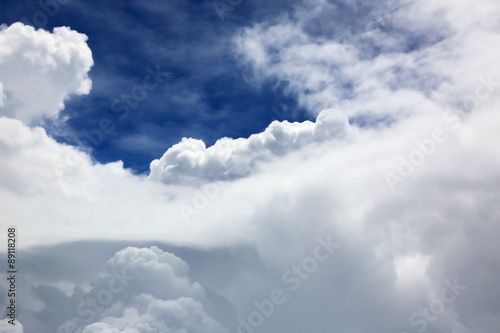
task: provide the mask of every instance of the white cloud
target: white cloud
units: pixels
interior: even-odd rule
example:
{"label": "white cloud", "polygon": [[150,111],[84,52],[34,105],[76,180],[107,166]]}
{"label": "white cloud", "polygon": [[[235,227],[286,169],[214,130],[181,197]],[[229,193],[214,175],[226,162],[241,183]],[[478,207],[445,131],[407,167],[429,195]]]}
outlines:
{"label": "white cloud", "polygon": [[[38,281],[38,285],[32,280],[27,283],[23,278],[17,281],[18,290],[28,286],[30,302],[42,302],[42,306],[29,308],[21,306],[18,312],[23,314],[17,317],[21,319],[27,332],[33,331],[66,333],[71,332],[180,332],[203,332],[223,333],[228,331],[219,321],[208,314],[206,306],[211,307],[212,298],[207,296],[203,287],[196,282],[192,282],[188,272],[190,266],[177,256],[153,246],[149,248],[128,247],[119,251],[106,262],[106,269],[88,281],[90,288],[85,292],[83,288],[87,289],[82,281],[75,283],[72,294],[67,296],[58,288],[45,285],[39,281],[39,277],[31,276]],[[100,267],[100,262],[92,264]],[[23,301],[18,298],[20,305]]]}
{"label": "white cloud", "polygon": [[[493,205],[499,198],[497,190],[499,155],[489,141],[498,137],[495,107],[469,116],[458,129],[451,128],[439,117],[432,118],[432,125],[410,119],[381,132],[372,130],[354,133],[349,142],[330,140],[314,143],[262,164],[259,171],[230,183],[188,227],[178,214],[178,205],[191,199],[195,192],[189,188],[144,180],[130,174],[118,163],[108,165],[92,164],[86,160],[64,172],[59,183],[51,167],[53,162],[72,149],[48,139],[40,129],[31,130],[15,120],[1,119],[7,134],[1,141],[4,170],[10,170],[9,178],[1,181],[10,186],[0,189],[4,221],[16,221],[22,233],[22,246],[88,239],[140,239],[209,248],[252,243],[260,255],[260,260],[271,270],[280,272],[309,255],[317,236],[331,233],[342,245],[337,255],[318,269],[318,283],[304,283],[304,291],[282,308],[287,315],[303,310],[302,305],[309,301],[328,308],[332,299],[337,299],[340,308],[349,298],[364,300],[344,309],[335,307],[339,321],[343,314],[351,327],[359,318],[356,314],[368,315],[364,306],[375,306],[375,299],[389,305],[372,315],[385,321],[389,328],[394,328],[418,308],[423,294],[414,294],[411,283],[403,284],[397,296],[389,292],[397,283],[397,266],[394,259],[416,252],[433,256],[425,272],[432,290],[439,288],[442,279],[457,276],[472,290],[482,283],[490,287],[493,281],[469,274],[469,265],[486,253],[498,251],[497,244],[487,236],[497,234],[495,220],[499,216]],[[126,269],[141,275],[137,278],[144,291],[156,299],[164,299],[168,293],[175,297],[201,298],[185,277],[186,267],[174,257],[149,251],[131,249],[114,257],[109,267]],[[407,155],[415,149],[414,139],[424,140],[437,125],[444,127],[449,138],[392,194],[382,174],[387,170],[397,170],[397,154]],[[229,283],[221,292],[244,315],[250,313],[253,300],[264,298],[260,294],[281,286],[279,282],[265,281],[263,289],[247,290],[246,284],[257,285],[255,281],[242,275]],[[124,312],[129,303],[108,315],[119,325],[134,325],[150,316],[145,309],[130,319]],[[454,261],[457,255],[463,256],[477,241],[487,247],[468,253],[466,262]],[[316,320],[320,326],[332,319],[304,313],[301,320]],[[368,295],[360,295],[359,285],[369,284]],[[457,319],[462,315],[460,305],[465,296],[455,303]],[[166,280],[174,291],[160,290]],[[32,228],[33,220],[46,228]],[[110,319],[102,322],[103,328],[112,325]],[[54,201],[58,203],[58,209],[48,209]],[[400,307],[397,317],[391,313]],[[476,231],[464,235],[465,229]],[[106,280],[106,274],[95,285]],[[264,332],[274,326],[263,326]],[[379,248],[379,257],[373,256]],[[181,296],[175,290],[184,290]],[[473,135],[480,132],[485,136]]]}
{"label": "white cloud", "polygon": [[[486,0],[480,2],[462,1],[459,6],[454,2],[426,2],[418,1],[387,3],[381,2],[378,9],[359,27],[354,24],[352,28],[361,32],[348,37],[334,30],[339,26],[331,26],[332,39],[321,35],[308,34],[306,28],[312,22],[329,20],[324,16],[327,10],[310,12],[311,7],[328,7],[323,1],[317,0],[298,7],[296,15],[292,18],[284,17],[278,19],[278,24],[270,25],[266,22],[244,29],[235,39],[234,45],[242,63],[251,67],[251,73],[257,80],[274,79],[287,83],[289,91],[297,95],[300,103],[312,114],[316,114],[322,109],[335,107],[344,110],[348,116],[371,115],[392,115],[399,118],[401,114],[421,112],[430,99],[445,105],[455,105],[473,93],[478,77],[486,74],[500,77],[495,61],[496,49],[483,47],[498,43],[500,27],[490,19],[500,10],[496,1]],[[469,13],[466,20],[458,19],[465,11]],[[421,42],[422,46],[411,50],[412,45]],[[374,45],[382,49],[377,53],[372,52]],[[384,25],[388,31],[379,29],[379,25]]]}
{"label": "white cloud", "polygon": [[418,255],[412,255],[414,256],[397,257],[394,263],[397,277],[397,284],[403,286],[413,288],[417,287],[419,283],[425,283],[427,279],[427,267],[429,262],[429,258]]}
{"label": "white cloud", "polygon": [[[107,267],[108,271],[126,272],[135,278],[129,283],[133,289],[141,288],[142,292],[152,295],[161,299],[169,299],[187,296],[198,298],[204,298],[204,293],[203,288],[197,283],[191,283],[188,274],[189,268],[187,264],[181,259],[170,253],[163,251],[154,246],[148,249],[146,248],[141,249],[130,247],[118,252],[114,257],[107,262]],[[100,280],[106,282],[113,276],[110,273],[100,276]],[[97,280],[96,284],[101,283]]]}
{"label": "white cloud", "polygon": [[6,97],[3,90],[3,85],[0,81],[0,108],[5,106],[6,101]]}
{"label": "white cloud", "polygon": [[204,331],[218,333],[226,332],[223,326],[205,312],[201,301],[206,301],[205,290],[197,283],[192,283],[188,274],[189,267],[184,261],[172,254],[154,247],[148,248],[139,248],[129,247],[118,252],[107,263],[107,272],[98,276],[89,295],[95,295],[97,290],[97,301],[99,301],[99,291],[109,289],[110,283],[118,273],[125,278],[124,282],[115,278],[116,282],[112,291],[117,290],[116,285],[125,284],[123,291],[117,292],[113,303],[106,306],[108,308],[97,314],[98,320],[94,323],[90,323],[83,329],[83,333],[102,332],[121,332],[125,331],[145,332],[200,332]]}
{"label": "white cloud", "polygon": [[8,322],[10,320],[8,319],[3,319],[5,320],[0,320],[0,331],[4,333],[23,333],[23,328],[22,324],[17,321],[16,319],[15,324],[16,325],[13,325]]}
{"label": "white cloud", "polygon": [[291,152],[299,150],[313,143],[319,143],[336,138],[346,138],[348,130],[347,118],[334,110],[324,110],[319,114],[315,123],[307,121],[302,123],[290,123],[286,121],[282,122],[275,121],[269,125],[264,132],[252,135],[248,139],[244,138],[235,139],[227,138],[220,139],[212,146],[207,149],[203,141],[190,138],[185,138],[179,143],[168,149],[166,153],[158,160],[154,160],[151,164],[149,179],[166,183],[173,183],[188,184],[198,181],[221,179],[233,179],[248,176],[258,168],[258,164],[270,161]]}
{"label": "white cloud", "polygon": [[88,94],[91,88],[91,82],[87,74],[93,64],[92,55],[90,50],[86,43],[87,36],[76,32],[66,27],[55,28],[52,33],[19,23],[15,23],[10,26],[3,26],[0,31],[0,82],[4,88],[0,90],[0,114],[19,119],[27,123],[43,116],[55,117],[64,107],[64,101],[72,94]]}
{"label": "white cloud", "polygon": [[207,315],[200,303],[190,298],[184,297],[174,300],[158,300],[147,294],[142,294],[135,297],[129,306],[123,312],[123,317],[106,317],[99,322],[87,326],[82,333],[113,333],[126,332],[149,333],[180,333],[187,332],[200,333],[204,332],[215,333],[229,332],[216,321]]}

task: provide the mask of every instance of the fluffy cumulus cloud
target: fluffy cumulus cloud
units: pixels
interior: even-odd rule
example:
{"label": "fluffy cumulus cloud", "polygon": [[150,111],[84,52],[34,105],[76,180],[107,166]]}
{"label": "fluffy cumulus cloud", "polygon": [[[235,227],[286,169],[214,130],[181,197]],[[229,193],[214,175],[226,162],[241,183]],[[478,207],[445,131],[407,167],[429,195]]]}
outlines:
{"label": "fluffy cumulus cloud", "polygon": [[123,332],[174,333],[190,332],[197,333],[207,332],[216,333],[228,332],[220,324],[206,314],[201,304],[190,298],[183,297],[176,300],[169,300],[165,301],[155,299],[149,295],[141,294],[132,301],[129,307],[124,310],[123,317],[118,318],[110,317],[104,318],[101,322],[92,324],[86,327],[82,333],[104,333]]}
{"label": "fluffy cumulus cloud", "polygon": [[[111,259],[107,263],[107,267],[110,272],[114,271],[125,272],[130,275],[134,275],[134,282],[129,282],[133,289],[135,283],[145,288],[144,292],[166,299],[184,296],[198,297],[202,297],[204,292],[199,284],[190,282],[188,274],[189,267],[183,260],[168,252],[164,252],[156,247],[149,249],[128,248],[119,252]],[[113,277],[109,274],[100,277],[100,281],[107,281]]]}
{"label": "fluffy cumulus cloud", "polygon": [[[94,163],[86,153],[52,140],[44,130],[6,117],[0,118],[0,181],[1,223],[18,225],[25,248],[81,240],[161,242],[201,251],[208,257],[225,258],[205,264],[194,258],[190,265],[200,283],[190,280],[186,261],[156,248],[126,248],[107,262],[107,271],[92,279],[41,277],[39,267],[23,282],[37,292],[30,315],[20,319],[24,326],[50,322],[51,314],[64,312],[48,304],[72,304],[74,310],[86,296],[105,299],[108,288],[114,298],[84,326],[84,332],[222,332],[228,327],[240,332],[312,331],[334,333],[409,332],[466,332],[497,333],[499,328],[500,293],[497,287],[500,263],[494,256],[499,250],[500,153],[495,143],[499,141],[500,71],[497,65],[500,28],[496,19],[500,6],[495,0],[467,1],[397,1],[368,8],[362,1],[349,1],[347,6],[333,6],[330,1],[310,0],[297,7],[293,15],[259,23],[236,34],[235,53],[256,84],[267,80],[286,81],[289,91],[317,120],[300,123],[274,122],[264,131],[242,139],[224,138],[208,149],[202,141],[185,138],[152,163],[149,177],[135,176],[119,162],[104,164]],[[16,115],[23,110],[14,103],[16,91],[2,75],[4,109]],[[342,29],[342,11],[359,11],[365,20]],[[116,271],[133,276],[119,295],[113,294]],[[51,98],[50,114],[56,114],[68,90]],[[234,318],[225,318],[213,309],[224,304],[235,312]],[[41,36],[84,37],[64,29]],[[336,14],[340,21],[337,31],[324,16]],[[223,180],[215,192],[203,187],[216,180]],[[188,206],[191,219],[187,224],[179,207]],[[69,321],[76,310],[52,322]],[[25,29],[22,25],[15,25],[0,32]],[[79,77],[77,65],[69,77]]]}
{"label": "fluffy cumulus cloud", "polygon": [[244,138],[237,139],[225,138],[220,139],[212,146],[207,148],[202,140],[185,138],[179,143],[168,149],[161,158],[151,163],[149,179],[166,183],[174,183],[189,184],[198,181],[242,178],[249,175],[257,168],[259,163],[264,163],[276,158],[301,149],[313,143],[319,143],[337,138],[345,138],[348,133],[348,122],[346,117],[335,110],[323,110],[318,116],[316,122],[290,123],[286,121],[282,122],[274,121],[264,132],[252,135],[248,139]]}
{"label": "fluffy cumulus cloud", "polygon": [[86,43],[87,37],[67,27],[59,27],[54,29],[53,33],[40,29],[36,30],[32,27],[18,22],[10,26],[1,26],[0,31],[0,115],[16,118],[28,123],[43,116],[55,117],[64,106],[64,101],[72,94],[88,94],[91,87],[91,82],[87,74],[93,63],[91,51]]}
{"label": "fluffy cumulus cloud", "polygon": [[89,333],[98,332],[156,332],[161,333],[172,332],[203,332],[224,333],[229,331],[220,322],[207,313],[206,307],[211,301],[200,284],[191,281],[188,265],[181,259],[154,246],[150,248],[128,247],[119,251],[106,262],[106,268],[88,281],[88,287],[81,283],[74,283],[72,288],[64,293],[58,287],[40,284],[35,287],[30,297],[42,302],[43,306],[26,307],[23,312],[24,330],[29,331],[68,333],[81,332]]}
{"label": "fluffy cumulus cloud", "polygon": [[8,319],[3,319],[5,320],[0,320],[0,328],[1,332],[10,333],[22,333],[23,331],[23,325],[18,323],[16,326],[12,326],[12,325],[8,323]]}

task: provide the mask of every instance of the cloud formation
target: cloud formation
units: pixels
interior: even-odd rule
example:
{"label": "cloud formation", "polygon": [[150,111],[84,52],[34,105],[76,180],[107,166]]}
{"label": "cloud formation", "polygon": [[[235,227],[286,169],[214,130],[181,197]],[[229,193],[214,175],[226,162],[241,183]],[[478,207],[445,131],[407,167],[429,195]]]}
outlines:
{"label": "cloud formation", "polygon": [[[335,107],[344,111],[350,117],[361,116],[379,118],[386,116],[398,118],[409,113],[421,113],[430,108],[430,100],[445,106],[463,104],[470,108],[470,98],[463,98],[473,93],[478,76],[487,74],[498,77],[498,70],[492,66],[496,52],[493,48],[483,51],[484,45],[497,42],[499,29],[488,13],[499,13],[500,7],[493,1],[485,0],[478,3],[466,1],[458,5],[453,2],[430,3],[426,1],[392,2],[381,1],[373,8],[365,8],[371,13],[359,21],[353,20],[350,33],[341,25],[333,26],[328,16],[334,11],[336,19],[342,15],[335,5],[322,0],[305,1],[292,17],[286,16],[278,17],[276,25],[265,22],[243,29],[234,40],[234,47],[242,64],[250,68],[249,75],[259,82],[268,79],[286,83],[288,89],[310,113],[315,115],[322,109]],[[310,26],[314,22],[328,22],[321,34],[311,30]],[[466,20],[458,19],[460,13],[475,13]]]}
{"label": "cloud formation", "polygon": [[107,333],[130,331],[141,333],[178,333],[187,332],[200,333],[204,332],[217,333],[221,333],[228,332],[217,322],[208,316],[200,303],[190,298],[182,297],[178,299],[165,301],[156,299],[149,295],[141,294],[133,299],[129,306],[124,310],[122,317],[107,317],[98,323],[91,324],[84,329],[83,333]]}
{"label": "cloud formation", "polygon": [[[95,314],[95,323],[85,323],[86,332],[189,330],[224,330],[208,310],[207,283],[239,313],[231,324],[236,328],[237,317],[248,318],[275,287],[286,290],[281,277],[313,254],[318,236],[331,235],[343,245],[311,274],[301,280],[301,284],[260,328],[259,332],[304,331],[347,333],[442,331],[496,333],[499,327],[498,254],[500,157],[496,144],[499,140],[500,74],[497,64],[499,26],[490,15],[499,11],[496,1],[454,2],[409,1],[391,9],[391,21],[382,21],[367,34],[363,25],[356,40],[345,40],[334,34],[314,35],[307,23],[332,8],[326,1],[308,1],[290,18],[280,17],[274,22],[264,22],[239,33],[235,43],[242,60],[259,81],[268,78],[289,81],[289,91],[317,117],[315,122],[294,123],[274,122],[265,131],[244,139],[224,138],[208,149],[202,141],[187,137],[152,163],[149,178],[134,175],[120,163],[96,164],[86,153],[54,141],[40,127],[30,127],[15,119],[0,117],[0,130],[2,223],[17,221],[25,247],[91,239],[158,241],[211,251],[226,251],[239,260],[237,268],[225,262],[216,270],[200,273],[205,281],[197,283],[190,280],[184,260],[156,248],[128,248],[116,254],[108,263],[108,270],[86,285],[67,280],[63,282],[77,286],[71,296],[65,296],[55,277],[51,286],[35,288],[47,311],[42,314],[57,312],[48,303],[79,305],[85,296],[111,293],[113,299],[105,310]],[[178,206],[192,203],[198,184],[224,178],[225,186],[188,225],[183,220]],[[123,270],[133,277],[115,299],[114,271]],[[4,94],[9,102],[8,86],[2,79]],[[430,42],[412,44],[420,35]],[[49,322],[42,315],[29,322]],[[394,175],[395,183],[388,183],[387,173]],[[52,114],[59,109],[56,98]],[[350,2],[354,9],[362,2]]]}
{"label": "cloud formation", "polygon": [[243,138],[236,139],[226,138],[219,139],[213,146],[207,148],[202,140],[185,138],[179,143],[169,148],[161,158],[151,163],[149,179],[155,181],[161,181],[165,183],[184,184],[190,184],[197,181],[204,181],[239,178],[248,176],[257,169],[259,163],[265,163],[291,152],[299,150],[313,143],[319,143],[337,138],[345,139],[349,129],[348,119],[336,110],[323,110],[318,116],[315,122],[294,123],[274,121],[263,132],[252,135],[247,139]]}
{"label": "cloud formation", "polygon": [[[150,248],[128,247],[119,251],[106,262],[106,269],[91,280],[89,290],[84,292],[85,285],[76,284],[68,296],[61,292],[59,288],[42,284],[36,287],[36,292],[31,296],[43,302],[45,306],[40,310],[26,309],[24,319],[26,328],[30,330],[35,328],[44,332],[72,333],[77,332],[119,332],[133,330],[137,332],[200,332],[204,331],[221,333],[228,332],[226,328],[208,314],[203,306],[210,303],[201,284],[191,282],[188,272],[189,268],[185,261],[154,246]],[[64,304],[63,308],[57,309]]]}
{"label": "cloud formation", "polygon": [[22,324],[19,323],[15,326],[14,327],[8,323],[8,319],[3,319],[5,320],[0,320],[0,328],[1,332],[8,333],[21,333],[23,332],[23,328]]}
{"label": "cloud formation", "polygon": [[8,27],[4,25],[0,29],[0,114],[9,117],[19,119],[28,124],[42,116],[55,117],[64,107],[64,102],[72,94],[88,94],[91,88],[91,81],[87,75],[93,64],[91,51],[86,43],[87,36],[74,31],[67,27],[58,27],[51,33],[41,29],[36,30],[32,27],[18,22]]}

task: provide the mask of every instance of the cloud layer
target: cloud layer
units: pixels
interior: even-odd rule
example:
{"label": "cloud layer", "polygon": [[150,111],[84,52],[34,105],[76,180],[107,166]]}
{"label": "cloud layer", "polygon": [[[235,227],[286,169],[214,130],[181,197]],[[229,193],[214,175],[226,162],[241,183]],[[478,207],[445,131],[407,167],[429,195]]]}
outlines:
{"label": "cloud layer", "polygon": [[[253,76],[254,84],[268,80],[287,81],[289,91],[317,120],[303,123],[272,122],[266,130],[244,139],[223,138],[209,148],[201,141],[189,137],[168,149],[162,157],[152,162],[150,177],[136,176],[119,162],[98,164],[86,153],[52,140],[42,128],[28,126],[33,117],[57,113],[68,92],[86,92],[82,82],[56,96],[48,95],[47,110],[10,108],[11,84],[0,75],[7,117],[0,117],[0,201],[2,205],[1,224],[17,224],[28,255],[36,247],[83,240],[160,242],[202,250],[215,257],[219,250],[230,258],[215,270],[194,259],[190,269],[200,269],[199,282],[192,282],[184,259],[155,247],[130,247],[116,253],[96,278],[42,278],[35,268],[27,274],[23,289],[38,301],[26,309],[25,328],[38,322],[48,326],[72,317],[73,313],[54,316],[60,310],[53,304],[72,304],[75,309],[84,297],[108,290],[114,299],[86,325],[84,332],[222,332],[237,328],[244,321],[260,332],[299,332],[360,333],[383,332],[498,332],[499,293],[496,287],[500,264],[495,255],[498,251],[500,183],[499,125],[500,90],[497,48],[500,28],[492,15],[500,9],[496,1],[446,2],[414,1],[379,5],[369,18],[378,24],[360,24],[336,32],[325,22],[321,35],[311,28],[311,22],[328,12],[346,10],[323,1],[305,1],[293,14],[247,28],[235,38],[235,53]],[[310,267],[320,237],[329,236],[342,245],[324,261]],[[287,300],[274,305],[273,314],[266,317],[260,307],[279,288]],[[135,276],[115,298],[114,271]],[[78,37],[84,46],[83,36],[65,29],[52,32],[36,32],[34,39],[44,39],[60,35]],[[91,61],[70,68],[68,78],[85,77]],[[231,320],[214,314],[218,304],[226,304],[236,315]],[[352,0],[347,8],[362,11],[364,3]],[[30,30],[18,24],[0,32]],[[57,89],[60,82],[46,83],[48,90]],[[24,50],[7,59],[14,62]],[[215,191],[207,191],[206,185],[217,186]],[[190,212],[187,222],[182,207]],[[300,286],[293,290],[290,281]]]}

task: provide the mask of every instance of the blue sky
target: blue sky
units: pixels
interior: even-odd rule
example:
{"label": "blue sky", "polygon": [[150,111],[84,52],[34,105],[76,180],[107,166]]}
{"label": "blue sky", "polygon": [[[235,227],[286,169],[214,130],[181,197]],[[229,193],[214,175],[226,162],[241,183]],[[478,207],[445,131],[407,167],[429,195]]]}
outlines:
{"label": "blue sky", "polygon": [[0,2],[0,239],[16,238],[16,297],[11,296],[13,273],[9,273],[7,248],[0,246],[0,308],[16,303],[16,314],[0,314],[1,333],[171,333],[272,333],[276,332],[361,333],[498,333],[500,328],[499,251],[500,152],[498,148],[500,119],[500,48],[500,3],[496,0],[299,0],[131,1],[25,0]]}
{"label": "blue sky", "polygon": [[[245,1],[220,17],[212,1],[179,1],[157,2],[117,1],[102,3],[86,1],[70,1],[62,6],[53,17],[49,17],[43,28],[50,30],[57,26],[68,26],[89,36],[88,44],[92,51],[94,64],[89,74],[94,87],[89,95],[70,99],[59,118],[68,118],[63,131],[56,125],[51,132],[51,119],[47,125],[49,133],[61,141],[92,148],[94,159],[100,162],[123,160],[125,165],[138,173],[148,172],[151,159],[160,157],[165,150],[183,137],[202,138],[209,146],[222,136],[235,138],[248,136],[264,129],[273,119],[299,121],[311,118],[298,106],[294,97],[285,91],[286,82],[271,80],[258,87],[245,80],[245,69],[238,65],[231,48],[231,39],[239,29],[265,17],[273,17],[286,11],[293,12],[293,3],[288,1],[266,2]],[[162,72],[167,72],[171,75],[156,88],[124,119],[110,110],[112,102],[142,82],[148,66],[152,68],[159,66]],[[37,28],[45,22],[36,15],[42,8],[32,1],[2,2],[2,22],[8,24],[25,19]],[[105,117],[111,119],[116,129],[103,137],[102,143],[96,136],[93,144],[83,133],[99,128],[99,121]]]}

